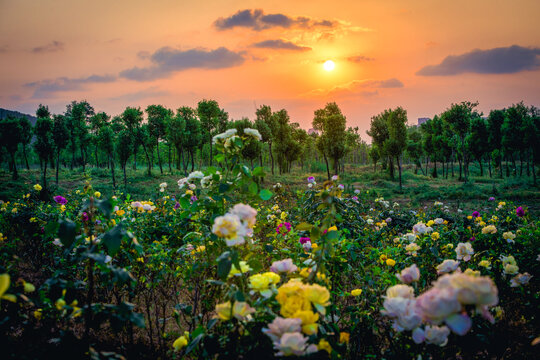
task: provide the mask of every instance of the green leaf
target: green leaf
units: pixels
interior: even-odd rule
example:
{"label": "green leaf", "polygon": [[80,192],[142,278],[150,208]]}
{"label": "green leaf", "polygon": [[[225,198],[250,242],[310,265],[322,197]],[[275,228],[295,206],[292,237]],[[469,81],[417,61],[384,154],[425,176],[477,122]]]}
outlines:
{"label": "green leaf", "polygon": [[258,188],[258,187],[256,183],[252,181],[249,185],[248,189],[250,194],[254,196],[257,194]]}
{"label": "green leaf", "polygon": [[132,312],[130,315],[130,321],[138,327],[141,328],[145,328],[145,322],[143,314],[139,313]]}
{"label": "green leaf", "polygon": [[310,231],[312,229],[313,225],[310,224],[305,222],[299,223],[301,224],[296,225],[295,229],[298,231]]}
{"label": "green leaf", "polygon": [[204,337],[204,333],[203,333],[201,334],[200,334],[194,338],[193,339],[186,348],[185,355],[189,354],[198,344],[203,338]]}
{"label": "green leaf", "polygon": [[220,193],[224,193],[228,191],[230,187],[230,185],[226,183],[221,183],[219,186],[219,191]]}
{"label": "green leaf", "polygon": [[96,202],[98,209],[100,209],[103,214],[109,219],[113,210],[113,205],[110,199],[102,199],[104,200],[99,200]]}
{"label": "green leaf", "polygon": [[178,200],[182,208],[186,209],[190,207],[191,205],[188,199],[184,197],[180,197]]}
{"label": "green leaf", "polygon": [[77,231],[77,225],[73,221],[69,220],[60,220],[58,230],[58,236],[61,242],[64,246],[68,248],[72,245],[75,240],[76,235]]}
{"label": "green leaf", "polygon": [[259,167],[261,166],[257,167],[253,170],[252,174],[255,178],[255,176],[259,177],[263,177],[265,174],[263,167]]}
{"label": "green leaf", "polygon": [[103,235],[102,241],[107,248],[109,255],[114,255],[120,248],[122,239],[126,236],[126,232],[121,224],[116,226],[112,229],[107,232]]}
{"label": "green leaf", "polygon": [[230,256],[230,252],[227,251],[223,253],[217,258],[218,265],[217,268],[217,274],[220,279],[225,280],[227,277],[229,273],[232,266],[232,261]]}
{"label": "green leaf", "polygon": [[248,265],[253,269],[253,273],[257,273],[260,272],[263,267],[263,266],[259,260],[255,259],[251,259],[248,261]]}
{"label": "green leaf", "polygon": [[266,201],[270,199],[272,196],[273,195],[272,192],[266,189],[264,189],[259,192],[259,196],[262,200]]}

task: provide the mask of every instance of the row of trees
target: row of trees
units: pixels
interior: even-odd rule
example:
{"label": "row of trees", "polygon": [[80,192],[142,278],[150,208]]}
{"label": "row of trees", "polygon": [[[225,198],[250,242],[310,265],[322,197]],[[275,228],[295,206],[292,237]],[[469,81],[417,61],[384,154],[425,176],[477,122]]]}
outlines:
{"label": "row of trees", "polygon": [[[431,176],[438,177],[437,163],[442,164],[442,176],[454,176],[454,162],[459,164],[459,180],[467,181],[470,176],[470,165],[473,161],[478,163],[480,170],[480,176],[484,176],[484,163],[488,165],[489,177],[493,176],[492,168],[496,170],[502,179],[504,164],[506,164],[506,176],[516,175],[522,176],[525,165],[527,177],[532,173],[536,185],[536,172],[534,167],[540,160],[540,110],[533,106],[527,107],[521,102],[506,109],[491,111],[487,117],[477,111],[478,102],[462,102],[452,105],[442,113],[419,126],[406,127],[407,119],[406,111],[400,107],[383,111],[371,119],[370,129],[367,133],[373,138],[370,155],[375,168],[379,160],[383,160],[383,167],[388,168],[391,177],[394,177],[394,160],[400,171],[400,187],[401,185],[401,164],[403,160],[415,165],[415,173],[419,170],[426,176],[429,172],[429,164],[432,164]],[[519,159],[519,170],[516,164]]]}
{"label": "row of trees", "polygon": [[30,169],[27,153],[33,149],[42,171],[42,183],[47,186],[47,171],[49,167],[56,169],[56,184],[61,166],[73,168],[81,166],[83,173],[88,165],[110,169],[112,183],[116,186],[115,169],[119,166],[127,183],[126,169],[129,161],[133,160],[133,169],[137,168],[137,161],[144,161],[149,176],[157,165],[162,175],[165,170],[173,171],[173,165],[184,173],[213,163],[213,150],[212,137],[233,127],[241,133],[246,128],[255,128],[261,133],[261,142],[253,141],[243,148],[242,157],[250,165],[259,160],[260,165],[268,164],[273,175],[276,165],[280,174],[290,172],[295,161],[303,168],[308,160],[323,160],[329,177],[331,167],[336,174],[343,168],[343,159],[346,154],[366,153],[361,158],[367,162],[367,145],[360,140],[358,129],[346,128],[346,120],[336,103],[327,104],[325,108],[315,111],[313,126],[315,130],[309,134],[296,123],[291,121],[286,110],[272,111],[271,106],[263,105],[256,110],[254,122],[248,119],[230,120],[228,115],[215,100],[201,100],[196,108],[180,107],[175,112],[160,105],[149,105],[144,112],[139,108],[128,107],[119,115],[113,117],[103,112],[96,113],[93,107],[86,101],[70,103],[63,114],[51,114],[47,106],[40,105],[36,112],[37,120],[34,126],[25,118],[8,118],[0,121],[0,135],[3,147],[3,157],[16,180],[18,175],[16,157],[23,155],[26,168]]}

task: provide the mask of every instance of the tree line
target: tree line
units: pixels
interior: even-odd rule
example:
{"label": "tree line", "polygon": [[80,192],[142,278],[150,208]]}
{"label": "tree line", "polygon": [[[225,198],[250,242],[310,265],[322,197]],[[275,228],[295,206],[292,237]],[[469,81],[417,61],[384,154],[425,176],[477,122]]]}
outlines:
{"label": "tree line", "polygon": [[465,182],[470,178],[470,163],[477,162],[480,169],[480,176],[484,176],[484,166],[487,165],[490,176],[522,176],[525,170],[527,176],[532,175],[536,186],[536,175],[535,166],[540,160],[540,110],[533,106],[527,107],[521,102],[504,109],[491,110],[487,118],[477,110],[478,102],[464,102],[453,104],[443,112],[418,126],[407,126],[407,115],[405,110],[400,107],[386,110],[372,118],[368,132],[372,139],[372,144],[369,154],[375,169],[381,159],[383,168],[388,169],[390,176],[394,178],[394,163],[398,166],[401,187],[401,167],[403,160],[414,165],[416,174],[420,170],[424,175],[439,176],[438,163],[441,167],[441,176],[448,178],[449,172],[454,178],[454,163],[459,165],[458,179]]}
{"label": "tree line", "polygon": [[40,104],[36,112],[37,119],[33,127],[26,117],[19,118],[9,117],[0,121],[0,159],[12,173],[13,179],[18,177],[18,158],[23,158],[23,165],[29,170],[30,166],[28,153],[33,151],[34,159],[39,161],[43,186],[47,186],[47,172],[49,168],[55,169],[55,182],[59,182],[59,170],[62,166],[71,170],[79,167],[84,172],[88,166],[109,169],[113,186],[118,185],[115,170],[119,168],[123,174],[124,186],[127,185],[127,169],[131,160],[134,170],[142,161],[146,168],[146,174],[150,176],[157,167],[162,175],[167,169],[171,174],[174,168],[185,173],[214,163],[212,137],[234,127],[241,133],[247,128],[257,129],[261,136],[261,141],[252,141],[244,147],[241,154],[243,161],[252,166],[257,160],[260,165],[268,165],[273,175],[277,170],[281,174],[290,172],[294,162],[303,168],[311,160],[324,161],[328,175],[332,171],[336,173],[343,169],[345,155],[368,162],[368,145],[360,139],[358,128],[346,128],[346,120],[336,103],[329,103],[325,108],[315,111],[313,123],[314,131],[309,133],[291,120],[287,110],[272,111],[271,106],[263,105],[257,108],[253,122],[247,118],[236,120],[229,119],[228,113],[214,100],[201,100],[195,108],[184,106],[174,111],[161,105],[148,105],[144,111],[139,108],[128,107],[120,114],[112,117],[104,112],[98,112],[86,101],[74,101],[67,105],[64,114],[52,114],[47,106]]}
{"label": "tree line", "polygon": [[419,126],[407,126],[407,112],[401,107],[386,110],[372,117],[368,134],[372,139],[371,146],[361,140],[357,127],[347,127],[346,118],[336,103],[330,102],[323,108],[315,110],[310,133],[291,120],[285,108],[274,112],[269,105],[258,106],[253,120],[246,118],[235,120],[214,100],[203,99],[194,107],[183,106],[174,111],[161,105],[150,105],[143,109],[128,106],[121,114],[114,116],[97,111],[86,101],[71,101],[62,114],[52,114],[46,106],[40,104],[36,112],[37,119],[34,125],[26,118],[8,117],[0,121],[0,160],[12,173],[13,178],[17,179],[19,165],[30,170],[30,165],[39,163],[43,185],[47,186],[47,171],[54,168],[57,185],[61,167],[86,171],[87,166],[109,169],[113,187],[117,186],[116,170],[121,170],[124,186],[128,186],[126,168],[144,165],[149,176],[158,168],[160,173],[178,171],[185,173],[214,164],[212,137],[234,127],[241,134],[245,128],[257,129],[261,136],[261,141],[250,141],[241,152],[242,160],[252,168],[257,161],[260,166],[267,166],[272,174],[290,172],[294,164],[309,172],[314,169],[305,166],[321,163],[328,177],[345,171],[345,164],[373,164],[376,172],[379,161],[393,179],[397,168],[401,185],[402,164],[410,164],[424,175],[454,177],[454,163],[459,165],[459,180],[467,181],[470,176],[469,165],[477,161],[482,177],[486,164],[490,176],[532,174],[536,185],[535,165],[539,160],[540,111],[536,108],[525,106],[522,102],[505,109],[491,111],[487,117],[477,111],[478,103],[466,102],[451,105],[448,109]]}

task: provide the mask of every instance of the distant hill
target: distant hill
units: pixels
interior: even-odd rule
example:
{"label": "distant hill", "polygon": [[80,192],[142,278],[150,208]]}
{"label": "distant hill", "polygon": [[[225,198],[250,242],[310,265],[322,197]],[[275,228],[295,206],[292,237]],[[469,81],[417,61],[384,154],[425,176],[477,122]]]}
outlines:
{"label": "distant hill", "polygon": [[16,117],[14,118],[19,118],[26,117],[31,122],[32,126],[34,126],[37,119],[36,117],[28,114],[21,113],[17,111],[8,110],[6,109],[0,108],[0,119],[3,119],[8,117],[9,116]]}

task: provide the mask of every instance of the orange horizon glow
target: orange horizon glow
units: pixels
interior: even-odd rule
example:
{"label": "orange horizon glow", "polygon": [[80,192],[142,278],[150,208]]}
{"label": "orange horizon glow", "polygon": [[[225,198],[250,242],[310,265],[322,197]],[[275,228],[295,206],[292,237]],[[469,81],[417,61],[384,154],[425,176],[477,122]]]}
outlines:
{"label": "orange horizon glow", "polygon": [[[151,2],[119,0],[114,2],[98,0],[92,2],[8,0],[0,3],[0,77],[0,107],[33,114],[40,103],[48,105],[53,113],[63,112],[71,100],[88,100],[96,110],[116,115],[128,106],[159,104],[175,109],[181,106],[195,106],[200,99],[216,99],[234,120],[245,116],[253,120],[256,107],[267,103],[274,110],[287,109],[292,121],[300,123],[303,128],[310,129],[314,111],[335,100],[347,118],[348,126],[358,126],[364,140],[371,116],[391,107],[402,106],[408,111],[409,124],[415,124],[418,117],[430,117],[463,100],[479,101],[481,111],[506,107],[521,100],[530,105],[540,106],[540,31],[537,25],[540,1],[522,0],[511,3],[482,0],[471,2],[463,1],[341,1],[331,4],[324,1],[260,1],[255,8],[252,2],[238,0],[189,3],[167,0]],[[494,63],[478,68],[472,60],[477,49]],[[520,57],[521,61],[500,62],[501,53]],[[446,64],[444,60],[451,56],[462,62],[458,65]],[[330,59],[335,66],[330,72],[324,65]]]}

